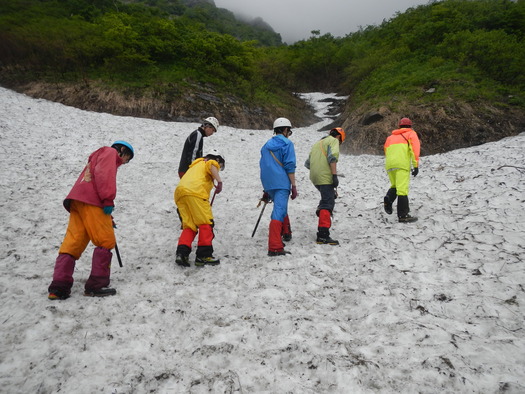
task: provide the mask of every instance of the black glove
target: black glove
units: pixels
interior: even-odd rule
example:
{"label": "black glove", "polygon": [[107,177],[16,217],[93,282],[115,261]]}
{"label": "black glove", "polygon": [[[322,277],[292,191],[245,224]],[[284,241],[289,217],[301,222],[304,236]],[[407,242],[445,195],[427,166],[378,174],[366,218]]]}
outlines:
{"label": "black glove", "polygon": [[332,177],[332,184],[334,188],[337,188],[339,184],[338,178],[337,174],[333,174]]}
{"label": "black glove", "polygon": [[261,201],[265,203],[269,203],[271,201],[270,196],[266,191],[263,191],[263,198],[262,196]]}
{"label": "black glove", "polygon": [[412,174],[414,177],[418,175],[419,171],[418,167],[417,167],[412,170]]}

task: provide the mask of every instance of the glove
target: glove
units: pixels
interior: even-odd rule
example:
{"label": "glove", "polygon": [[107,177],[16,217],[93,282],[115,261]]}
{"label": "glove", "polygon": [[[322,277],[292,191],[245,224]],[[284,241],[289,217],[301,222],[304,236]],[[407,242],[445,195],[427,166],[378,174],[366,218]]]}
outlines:
{"label": "glove", "polygon": [[270,196],[267,192],[263,191],[263,195],[261,199],[264,203],[269,203],[271,201]]}
{"label": "glove", "polygon": [[336,174],[333,174],[332,177],[332,184],[334,188],[337,188],[339,184],[338,177]]}
{"label": "glove", "polygon": [[222,191],[223,184],[222,182],[218,182],[218,184],[217,184],[215,189],[215,193],[218,194]]}
{"label": "glove", "polygon": [[414,177],[418,175],[419,171],[418,167],[417,167],[412,170],[412,174]]}
{"label": "glove", "polygon": [[292,186],[291,191],[291,199],[294,200],[298,195],[296,186]]}
{"label": "glove", "polygon": [[103,208],[104,214],[109,215],[111,215],[113,211],[114,207],[115,206],[104,206]]}

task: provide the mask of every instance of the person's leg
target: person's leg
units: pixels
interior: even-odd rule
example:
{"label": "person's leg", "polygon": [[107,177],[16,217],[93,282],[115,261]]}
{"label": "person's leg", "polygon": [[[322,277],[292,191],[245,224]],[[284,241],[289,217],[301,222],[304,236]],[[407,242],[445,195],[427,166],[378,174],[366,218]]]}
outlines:
{"label": "person's leg", "polygon": [[397,195],[398,197],[397,212],[398,218],[400,222],[414,222],[418,219],[409,215],[410,210],[409,207],[409,201],[408,197],[410,177],[410,171],[406,170],[397,170],[396,173]]}
{"label": "person's leg", "polygon": [[212,209],[209,200],[195,199],[193,206],[194,206],[193,216],[198,229],[198,243],[196,253],[195,266],[216,265],[220,264],[220,260],[213,257],[213,253],[214,251],[212,242],[214,238],[213,225],[214,225]]}
{"label": "person's leg", "polygon": [[289,191],[284,189],[269,190],[270,196],[274,203],[269,229],[269,235],[268,248],[269,254],[285,254],[284,245],[281,236],[284,218],[287,216],[287,210]]}
{"label": "person's leg", "polygon": [[330,238],[331,218],[335,204],[335,190],[332,185],[320,185],[315,187],[317,187],[321,194],[321,199],[316,212],[319,218],[318,221],[317,243],[322,244],[338,245],[339,242]]}
{"label": "person's leg", "polygon": [[282,239],[287,242],[291,240],[292,238],[292,233],[290,221],[288,213],[284,218],[283,222],[282,231]]}
{"label": "person's leg", "polygon": [[189,258],[192,248],[192,244],[197,234],[197,227],[192,216],[192,196],[184,196],[186,197],[177,198],[176,202],[183,229],[179,238],[176,253],[176,264],[185,267],[190,267]]}
{"label": "person's leg", "polygon": [[49,295],[49,299],[64,299],[69,298],[74,280],[73,276],[76,260],[78,260],[89,242],[89,237],[83,223],[77,208],[77,201],[72,201],[70,209],[70,214],[69,221],[65,236],[60,248],[55,264],[52,282],[48,288]]}
{"label": "person's leg", "polygon": [[387,172],[389,179],[390,183],[390,187],[385,196],[383,202],[384,200],[384,209],[387,214],[392,214],[393,210],[392,206],[395,201],[397,196],[396,183],[396,176],[397,170],[391,170]]}
{"label": "person's leg", "polygon": [[108,289],[110,282],[111,265],[112,255],[111,250],[116,246],[116,240],[113,225],[112,216],[104,213],[102,208],[87,204],[83,204],[79,206],[82,218],[91,241],[95,246],[92,258],[92,266],[90,275],[85,285],[85,295],[92,296],[103,296],[116,294],[115,289]]}

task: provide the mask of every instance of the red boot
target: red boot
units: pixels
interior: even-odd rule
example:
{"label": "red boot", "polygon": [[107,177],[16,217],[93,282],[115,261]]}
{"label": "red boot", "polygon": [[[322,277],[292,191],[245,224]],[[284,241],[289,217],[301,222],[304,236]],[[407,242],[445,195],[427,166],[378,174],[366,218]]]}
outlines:
{"label": "red boot", "polygon": [[330,211],[326,210],[327,209],[323,209],[319,211],[318,232],[316,242],[319,244],[340,245],[338,241],[331,238],[329,230],[331,226],[331,216]]}
{"label": "red boot", "polygon": [[282,239],[287,242],[291,240],[292,238],[291,224],[290,223],[289,217],[290,216],[286,215],[283,222],[282,231]]}
{"label": "red boot", "polygon": [[269,232],[268,255],[273,256],[284,255],[290,253],[284,250],[284,245],[281,238],[281,234],[283,225],[283,222],[276,220],[271,220],[269,227]]}

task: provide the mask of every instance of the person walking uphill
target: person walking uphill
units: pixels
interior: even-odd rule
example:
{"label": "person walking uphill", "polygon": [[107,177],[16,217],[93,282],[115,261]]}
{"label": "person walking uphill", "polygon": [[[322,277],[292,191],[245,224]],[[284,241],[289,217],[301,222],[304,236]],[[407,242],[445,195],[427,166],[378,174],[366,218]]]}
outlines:
{"label": "person walking uphill", "polygon": [[181,156],[178,170],[179,178],[183,176],[195,159],[203,157],[203,138],[208,137],[217,132],[219,125],[218,120],[214,117],[209,117],[203,120],[203,124],[191,133],[186,139]]}
{"label": "person walking uphill", "polygon": [[290,252],[284,250],[284,245],[281,238],[291,240],[291,232],[287,210],[290,193],[293,201],[297,196],[297,191],[295,179],[296,159],[294,145],[288,138],[292,135],[291,124],[287,118],[279,118],[274,121],[273,127],[275,135],[269,140],[265,144],[261,149],[260,168],[260,175],[263,187],[263,196],[262,200],[266,202],[273,200],[274,204],[269,229],[268,256],[275,256],[284,255]]}
{"label": "person walking uphill", "polygon": [[385,167],[388,174],[391,185],[384,199],[384,209],[387,214],[392,214],[393,210],[392,205],[398,197],[397,212],[399,222],[417,222],[417,218],[409,215],[409,204],[408,195],[409,191],[410,171],[415,178],[419,171],[420,142],[416,132],[412,128],[412,123],[410,119],[405,117],[399,121],[399,128],[392,131],[392,133],[386,140],[384,148],[386,159]]}
{"label": "person walking uphill", "polygon": [[93,253],[91,273],[85,285],[85,296],[103,296],[116,295],[116,289],[108,288],[110,281],[110,265],[112,257],[111,249],[115,248],[116,242],[113,225],[112,213],[117,190],[116,181],[117,170],[120,165],[128,163],[134,156],[134,149],[127,141],[115,141],[111,147],[101,147],[90,155],[87,164],[63,203],[64,207],[69,211],[70,215],[66,234],[61,246],[55,263],[53,279],[48,289],[49,293],[48,298],[52,300],[58,299],[63,300],[69,298],[74,280],[73,276],[76,260],[78,260],[90,241],[96,246]]}
{"label": "person walking uphill", "polygon": [[339,184],[337,173],[337,163],[339,160],[339,145],[343,143],[346,137],[345,131],[339,127],[331,130],[328,136],[324,137],[313,145],[305,165],[310,171],[310,179],[321,195],[321,199],[317,208],[316,213],[318,217],[318,229],[316,242],[319,244],[339,245],[339,242],[330,237],[331,219],[335,205],[336,189]]}
{"label": "person walking uphill", "polygon": [[220,260],[213,257],[213,250],[212,241],[214,237],[213,231],[214,221],[209,196],[215,180],[217,184],[214,193],[219,194],[222,190],[222,181],[219,175],[219,170],[223,170],[225,165],[224,157],[217,150],[212,150],[203,158],[196,159],[190,166],[186,174],[181,179],[175,190],[174,197],[182,223],[182,232],[179,238],[176,254],[176,264],[185,267],[190,267],[189,258],[192,244],[198,232],[199,236],[195,262],[195,266],[214,265],[220,264]]}

